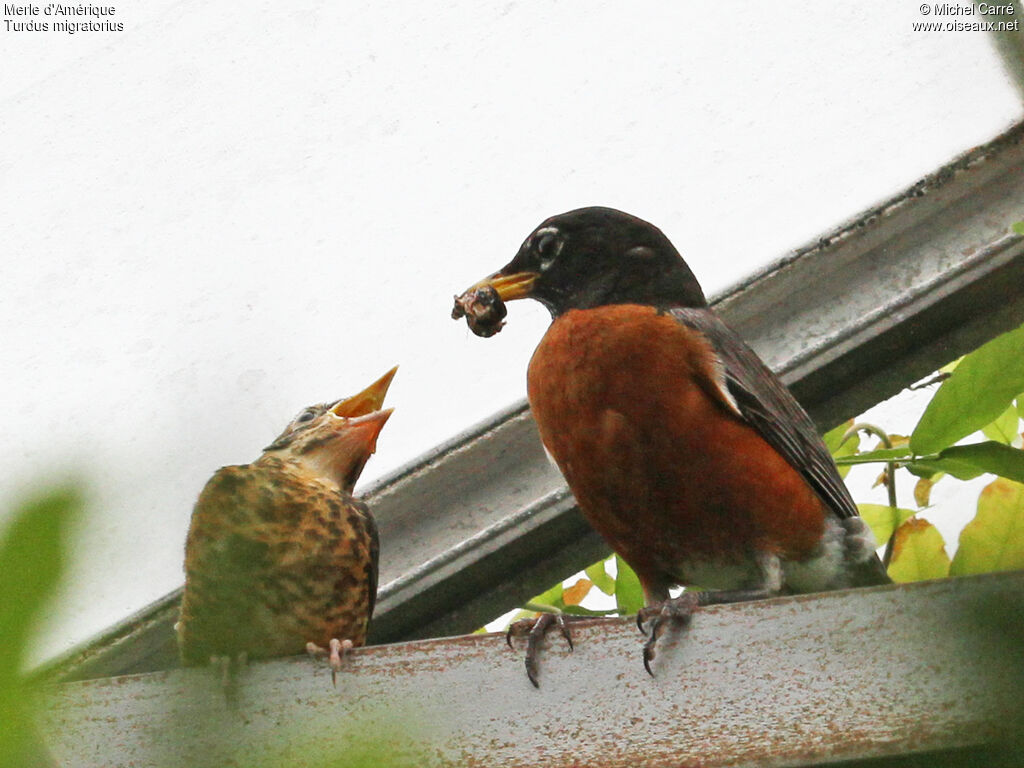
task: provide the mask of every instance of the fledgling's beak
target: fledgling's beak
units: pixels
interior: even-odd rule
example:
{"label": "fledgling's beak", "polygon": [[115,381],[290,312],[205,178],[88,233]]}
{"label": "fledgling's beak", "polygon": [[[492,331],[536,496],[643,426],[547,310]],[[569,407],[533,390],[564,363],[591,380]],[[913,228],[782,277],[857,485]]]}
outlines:
{"label": "fledgling's beak", "polygon": [[346,423],[338,429],[342,433],[339,440],[342,445],[351,446],[351,452],[364,452],[367,458],[376,451],[376,440],[385,423],[393,412],[393,407],[381,410],[376,410],[364,415],[353,418],[348,418]]}
{"label": "fledgling's beak", "polygon": [[334,435],[329,444],[329,450],[323,452],[322,460],[330,465],[329,469],[344,490],[351,493],[369,457],[375,452],[377,437],[393,411],[392,407],[384,410],[375,410],[363,415],[352,418],[346,417],[341,421],[333,425]]}
{"label": "fledgling's beak", "polygon": [[339,401],[331,406],[330,410],[337,416],[344,418],[352,418],[366,415],[381,408],[392,380],[399,366],[395,366],[376,381],[357,394]]}

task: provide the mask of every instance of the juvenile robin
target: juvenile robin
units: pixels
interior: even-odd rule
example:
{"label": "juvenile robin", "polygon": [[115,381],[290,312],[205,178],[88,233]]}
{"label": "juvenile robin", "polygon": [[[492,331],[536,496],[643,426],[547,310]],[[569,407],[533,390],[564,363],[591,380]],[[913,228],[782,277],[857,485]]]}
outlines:
{"label": "juvenile robin", "polygon": [[379,546],[376,525],[367,505],[352,496],[354,486],[375,447],[378,435],[392,411],[380,409],[396,368],[392,370],[354,397],[304,408],[252,464],[220,468],[202,490],[193,512],[185,550],[186,583],[177,630],[181,658],[186,665],[222,663],[227,686],[232,664],[250,658],[282,656],[306,652],[328,654],[334,681],[346,650],[364,644],[376,597]]}
{"label": "juvenile robin", "polygon": [[[533,355],[528,368],[528,398],[543,444],[557,463],[588,522],[637,573],[647,603],[636,619],[649,635],[642,654],[649,673],[658,639],[671,621],[686,622],[695,609],[705,605],[885,583],[889,580],[874,550],[876,546],[811,419],[759,357],[710,309],[695,276],[665,235],[653,225],[620,211],[592,206],[548,218],[528,236],[510,263],[457,298],[453,317],[466,316],[475,333],[487,337],[501,329],[505,301],[533,297],[550,310],[552,322]],[[536,642],[553,618],[542,615],[528,645],[527,672],[536,685]],[[693,585],[706,589],[669,598],[670,587]]]}

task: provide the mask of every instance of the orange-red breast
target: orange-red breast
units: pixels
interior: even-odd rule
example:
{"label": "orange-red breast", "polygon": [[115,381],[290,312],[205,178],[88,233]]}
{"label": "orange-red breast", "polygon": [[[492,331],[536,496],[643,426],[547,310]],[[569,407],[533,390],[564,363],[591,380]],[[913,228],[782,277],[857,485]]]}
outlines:
{"label": "orange-red breast", "polygon": [[[563,473],[584,517],[638,574],[648,604],[637,620],[653,620],[644,656],[648,669],[657,638],[668,619],[685,619],[697,606],[792,592],[801,593],[888,582],[873,540],[811,419],[755,353],[711,309],[690,269],[660,229],[633,216],[609,208],[584,208],[549,218],[530,234],[510,263],[457,298],[455,316],[467,315],[475,332],[487,337],[501,328],[504,301],[532,297],[546,306],[554,319],[528,365],[528,397],[543,442]],[[674,585],[697,585],[709,591],[667,599]]]}
{"label": "orange-red breast", "polygon": [[309,649],[327,649],[335,675],[344,650],[364,644],[376,597],[379,543],[375,522],[367,506],[352,496],[353,488],[391,411],[381,409],[394,369],[354,397],[303,409],[254,463],[220,468],[202,490],[193,512],[185,552],[186,584],[176,631],[184,664],[205,664],[214,659],[258,658],[297,654]]}

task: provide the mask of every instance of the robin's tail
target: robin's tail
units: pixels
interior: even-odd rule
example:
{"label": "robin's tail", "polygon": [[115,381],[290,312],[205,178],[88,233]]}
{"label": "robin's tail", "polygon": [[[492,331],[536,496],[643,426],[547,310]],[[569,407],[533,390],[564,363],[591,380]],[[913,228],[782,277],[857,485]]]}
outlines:
{"label": "robin's tail", "polygon": [[846,548],[846,565],[850,587],[874,586],[892,583],[881,560],[876,553],[877,544],[869,527],[860,517],[850,517],[841,521],[847,532],[845,540]]}

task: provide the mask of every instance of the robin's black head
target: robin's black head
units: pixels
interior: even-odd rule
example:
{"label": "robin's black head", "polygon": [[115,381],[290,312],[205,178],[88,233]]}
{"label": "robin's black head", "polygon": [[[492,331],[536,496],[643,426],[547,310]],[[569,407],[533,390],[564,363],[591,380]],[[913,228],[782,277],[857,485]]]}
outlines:
{"label": "robin's black head", "polygon": [[482,289],[491,287],[503,301],[528,297],[538,299],[556,317],[571,309],[586,309],[605,305],[634,303],[659,307],[706,307],[707,303],[699,284],[690,269],[666,236],[652,224],[618,210],[591,206],[548,218],[527,237],[513,260],[498,272],[471,288],[475,297]]}

